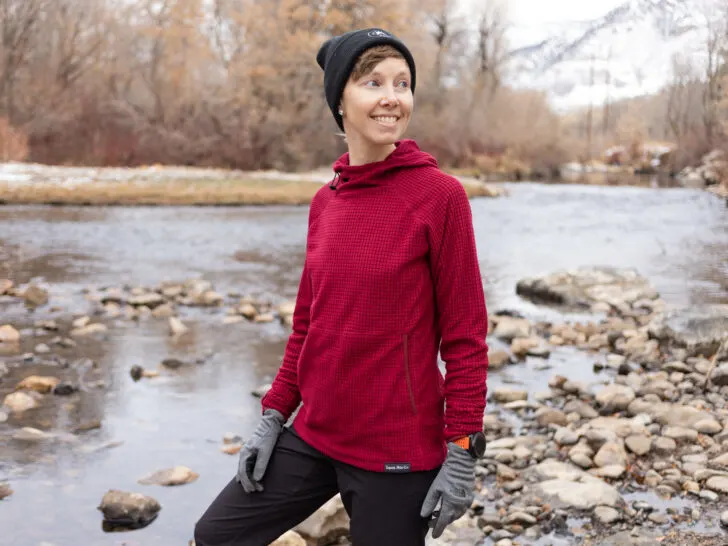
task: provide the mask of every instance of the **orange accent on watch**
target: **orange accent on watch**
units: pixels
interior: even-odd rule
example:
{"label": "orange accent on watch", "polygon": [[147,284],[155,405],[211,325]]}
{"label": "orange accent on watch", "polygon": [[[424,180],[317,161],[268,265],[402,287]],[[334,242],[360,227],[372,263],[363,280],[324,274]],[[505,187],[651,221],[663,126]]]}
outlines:
{"label": "orange accent on watch", "polygon": [[465,436],[463,437],[458,439],[453,442],[454,443],[459,446],[466,450],[468,450],[470,446],[470,440],[469,436]]}

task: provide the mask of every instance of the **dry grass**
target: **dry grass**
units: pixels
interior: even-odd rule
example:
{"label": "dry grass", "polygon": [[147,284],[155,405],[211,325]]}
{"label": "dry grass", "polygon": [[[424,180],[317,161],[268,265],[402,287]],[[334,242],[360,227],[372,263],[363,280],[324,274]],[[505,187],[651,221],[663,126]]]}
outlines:
{"label": "dry grass", "polygon": [[[183,206],[308,205],[321,183],[308,181],[282,181],[266,179],[237,179],[224,181],[212,180],[174,180],[138,183],[129,182],[107,183],[86,183],[71,187],[47,183],[36,183],[20,185],[0,183],[0,204],[33,204],[91,206]],[[465,183],[465,187],[469,197],[496,197],[500,192],[481,184]]]}

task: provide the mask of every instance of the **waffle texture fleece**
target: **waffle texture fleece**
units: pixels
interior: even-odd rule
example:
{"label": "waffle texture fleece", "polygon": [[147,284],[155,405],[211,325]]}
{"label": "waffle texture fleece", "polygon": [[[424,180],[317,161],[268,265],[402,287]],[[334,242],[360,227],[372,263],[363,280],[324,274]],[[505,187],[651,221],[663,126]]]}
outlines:
{"label": "waffle texture fleece", "polygon": [[[309,214],[306,255],[293,318],[293,330],[287,343],[282,365],[262,403],[263,410],[273,407],[287,418],[303,403],[292,425],[304,440],[329,457],[369,471],[426,471],[441,465],[447,453],[446,441],[482,430],[487,390],[487,313],[474,236],[470,204],[461,182],[439,170],[436,160],[410,140],[402,140],[385,161],[350,167],[347,153],[334,162],[334,189],[325,184],[313,198]],[[444,378],[438,367],[438,350],[446,367]]]}

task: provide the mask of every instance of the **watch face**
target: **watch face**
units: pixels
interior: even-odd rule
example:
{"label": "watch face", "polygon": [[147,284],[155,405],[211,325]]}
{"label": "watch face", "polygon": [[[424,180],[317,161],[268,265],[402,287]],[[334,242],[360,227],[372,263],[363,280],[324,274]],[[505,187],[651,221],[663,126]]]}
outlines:
{"label": "watch face", "polygon": [[471,446],[474,454],[478,459],[484,455],[486,447],[486,442],[485,435],[481,432],[471,435]]}

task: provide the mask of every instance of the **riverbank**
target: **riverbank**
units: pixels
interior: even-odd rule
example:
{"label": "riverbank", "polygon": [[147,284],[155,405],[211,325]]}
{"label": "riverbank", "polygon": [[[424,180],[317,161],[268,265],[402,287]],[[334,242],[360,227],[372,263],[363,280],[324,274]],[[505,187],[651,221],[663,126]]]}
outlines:
{"label": "riverbank", "polygon": [[[308,205],[316,191],[330,179],[330,173],[324,170],[301,173],[284,173],[276,171],[248,172],[217,169],[170,167],[116,168],[85,168],[13,163],[0,166],[0,205],[127,206],[223,206]],[[499,196],[503,193],[497,186],[483,183],[468,177],[459,177],[470,198]]]}
{"label": "riverbank", "polygon": [[[532,321],[515,311],[493,311],[489,321],[490,375],[512,375],[529,362],[550,375],[546,389],[491,383],[484,426],[489,445],[477,468],[476,499],[469,513],[430,546],[481,542],[487,538],[499,546],[550,537],[576,544],[630,544],[624,540],[664,539],[677,529],[691,529],[700,524],[705,532],[694,533],[695,544],[708,543],[728,523],[728,305],[669,309],[649,281],[634,271],[600,267],[557,272],[543,277],[521,279],[514,291],[537,304],[547,303],[589,314],[590,318],[568,322]],[[121,443],[90,441],[89,432],[103,428],[102,420],[83,420],[67,429],[58,426],[60,416],[111,386],[102,369],[93,359],[93,347],[108,342],[109,330],[145,324],[178,346],[195,336],[193,310],[203,310],[204,320],[232,330],[243,323],[259,329],[275,322],[289,330],[293,308],[291,300],[276,304],[231,292],[223,295],[207,280],[193,279],[182,282],[163,282],[156,286],[110,287],[82,291],[87,310],[54,308],[51,293],[37,285],[15,286],[11,280],[0,281],[0,296],[5,304],[22,304],[31,315],[44,310],[56,313],[56,317],[0,325],[0,354],[5,355],[0,371],[0,393],[4,397],[0,421],[6,423],[0,442],[11,446],[11,453],[27,456],[44,444],[63,444],[79,453],[95,453],[117,448]],[[130,531],[153,525],[163,506],[153,493],[138,486],[176,487],[196,483],[206,469],[179,464],[133,476],[138,485],[125,491],[112,486],[99,501],[105,528]],[[290,535],[288,544],[341,544],[348,532],[348,519],[338,496]],[[137,364],[124,371],[132,382],[161,382],[158,388],[167,389],[174,378],[210,363],[208,358],[165,358],[161,362]],[[582,380],[583,374],[550,373],[569,352],[594,369],[599,379],[591,384]],[[235,456],[243,439],[230,432],[217,440],[218,457]],[[23,489],[23,481],[0,483],[0,495],[11,502],[15,491]],[[257,399],[269,388],[264,383],[249,393]],[[130,521],[115,518],[121,511],[133,515]],[[598,541],[611,535],[616,542]],[[701,322],[700,332],[689,324]]]}

